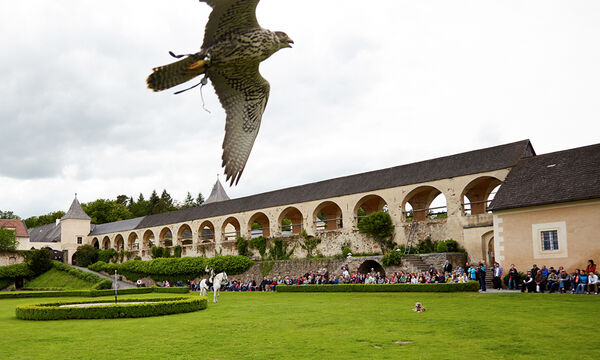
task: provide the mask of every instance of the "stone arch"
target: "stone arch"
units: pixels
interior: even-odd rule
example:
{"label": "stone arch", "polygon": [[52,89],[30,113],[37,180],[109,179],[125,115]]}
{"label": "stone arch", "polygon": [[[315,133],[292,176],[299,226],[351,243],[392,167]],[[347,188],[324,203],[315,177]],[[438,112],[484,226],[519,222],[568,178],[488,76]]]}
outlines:
{"label": "stone arch", "polygon": [[201,243],[212,242],[216,241],[215,240],[215,228],[213,223],[207,220],[204,220],[199,227],[198,235]]}
{"label": "stone arch", "polygon": [[225,241],[231,240],[235,240],[235,238],[241,235],[241,228],[240,223],[237,218],[231,216],[226,219],[223,223],[221,230],[223,237]]}
{"label": "stone arch", "polygon": [[91,242],[91,246],[92,246],[97,249],[101,248],[100,247],[100,243],[97,237],[94,237]]}
{"label": "stone arch", "polygon": [[166,247],[172,247],[173,245],[173,236],[170,228],[169,227],[165,227],[160,231],[159,236],[159,242],[161,246]]}
{"label": "stone arch", "polygon": [[316,231],[327,231],[339,229],[343,227],[342,211],[339,205],[332,201],[324,201],[318,205],[315,209],[313,213],[313,221],[316,227]]}
{"label": "stone arch", "polygon": [[187,224],[182,224],[179,228],[177,232],[177,238],[178,244],[183,245],[192,245],[193,243],[193,233],[191,227]]}
{"label": "stone arch", "polygon": [[[355,206],[353,211],[353,215],[357,222],[363,217],[379,211],[387,211],[387,202],[380,196],[375,194],[371,194],[365,196],[358,201]],[[363,210],[361,211],[364,212],[364,215],[359,215],[359,210]]]}
{"label": "stone arch", "polygon": [[142,239],[143,248],[148,249],[156,245],[156,238],[154,232],[149,229],[144,232]]}
{"label": "stone arch", "polygon": [[139,238],[137,233],[136,232],[132,232],[128,235],[127,244],[128,245],[127,247],[129,251],[135,251],[139,250]]}
{"label": "stone arch", "polygon": [[494,238],[494,234],[493,230],[484,233],[481,237],[482,253],[481,261],[482,260],[489,266],[493,266],[493,262],[495,261]]}
{"label": "stone arch", "polygon": [[[262,236],[267,238],[270,237],[270,222],[268,216],[262,212],[257,212],[251,216],[248,222],[248,226],[249,232],[251,238]],[[260,225],[260,228],[254,226],[255,223]]]}
{"label": "stone arch", "polygon": [[124,239],[122,235],[121,234],[117,234],[113,242],[115,250],[118,252],[119,251],[124,250]]}
{"label": "stone arch", "polygon": [[[283,235],[299,234],[303,229],[303,216],[300,210],[295,207],[291,206],[283,210],[280,215],[278,219],[279,227]],[[284,219],[288,219],[291,223],[288,225],[283,225]]]}
{"label": "stone arch", "polygon": [[447,217],[447,203],[445,195],[438,189],[429,185],[424,185],[414,189],[406,195],[402,203],[403,214],[406,221],[423,221],[428,219],[441,218]]}
{"label": "stone arch", "polygon": [[104,236],[104,238],[102,240],[102,248],[103,250],[107,250],[107,249],[111,248],[111,242],[109,236]]}
{"label": "stone arch", "polygon": [[69,254],[68,253],[69,258],[69,262],[68,263],[72,265],[77,265],[76,254],[76,252],[75,251]]}
{"label": "stone arch", "polygon": [[490,197],[495,188],[502,184],[502,181],[492,176],[482,176],[473,180],[466,185],[462,192],[461,197],[463,208],[463,214],[468,215],[475,215],[487,213],[487,207],[490,201]]}
{"label": "stone arch", "polygon": [[382,265],[378,262],[374,260],[366,260],[359,266],[358,271],[358,273],[362,274],[366,274],[372,271],[371,270],[372,268],[375,272],[379,272],[383,275],[385,275],[385,270]]}

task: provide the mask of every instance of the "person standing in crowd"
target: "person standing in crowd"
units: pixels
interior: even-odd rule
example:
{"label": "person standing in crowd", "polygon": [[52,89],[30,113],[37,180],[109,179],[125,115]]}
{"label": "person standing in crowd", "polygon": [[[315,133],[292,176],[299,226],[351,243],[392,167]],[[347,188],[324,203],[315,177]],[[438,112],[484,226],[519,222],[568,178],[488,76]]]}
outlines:
{"label": "person standing in crowd", "polygon": [[499,290],[502,289],[501,279],[503,274],[503,269],[504,268],[500,267],[499,263],[495,262],[494,265],[492,283],[493,281],[494,288]]}
{"label": "person standing in crowd", "polygon": [[588,261],[588,266],[586,268],[586,273],[589,274],[590,272],[595,273],[597,268],[596,265],[592,259],[591,259],[589,260]]}
{"label": "person standing in crowd", "polygon": [[477,272],[474,266],[471,266],[468,268],[469,278],[472,281],[477,281]]}
{"label": "person standing in crowd", "polygon": [[477,271],[478,276],[480,285],[480,290],[484,292],[486,291],[486,282],[485,284],[486,276],[486,268],[484,263],[483,262],[479,262],[478,268]]}
{"label": "person standing in crowd", "polygon": [[518,271],[513,263],[512,265],[511,263],[511,267],[509,270],[509,290],[516,290],[517,288]]}
{"label": "person standing in crowd", "polygon": [[444,266],[444,273],[452,273],[452,264],[448,261],[450,260],[446,260]]}

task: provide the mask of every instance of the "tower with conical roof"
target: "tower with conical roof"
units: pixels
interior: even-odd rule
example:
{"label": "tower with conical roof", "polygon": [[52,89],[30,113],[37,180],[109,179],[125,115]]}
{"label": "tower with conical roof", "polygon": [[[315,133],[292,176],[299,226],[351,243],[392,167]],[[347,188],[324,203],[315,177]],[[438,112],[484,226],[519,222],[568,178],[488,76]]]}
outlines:
{"label": "tower with conical roof", "polygon": [[66,252],[64,257],[68,262],[69,264],[73,264],[73,255],[78,247],[87,243],[87,237],[90,232],[91,226],[91,219],[83,210],[77,198],[77,193],[68,211],[60,220],[62,249]]}
{"label": "tower with conical roof", "polygon": [[204,203],[206,204],[210,203],[223,201],[230,200],[229,196],[226,193],[219,179],[217,177],[217,180],[212,189],[210,196],[206,199]]}

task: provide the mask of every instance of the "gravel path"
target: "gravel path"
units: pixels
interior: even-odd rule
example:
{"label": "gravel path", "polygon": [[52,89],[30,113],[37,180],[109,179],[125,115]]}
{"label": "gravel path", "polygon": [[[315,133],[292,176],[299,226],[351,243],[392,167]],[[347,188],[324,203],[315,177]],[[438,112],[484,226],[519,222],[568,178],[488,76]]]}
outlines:
{"label": "gravel path", "polygon": [[[114,280],[114,277],[111,277],[91,270],[87,268],[77,266],[69,265],[77,269],[87,272],[95,274],[103,278],[108,278],[106,279]],[[118,281],[118,287],[119,289],[128,288],[135,288],[136,286],[123,281]]]}

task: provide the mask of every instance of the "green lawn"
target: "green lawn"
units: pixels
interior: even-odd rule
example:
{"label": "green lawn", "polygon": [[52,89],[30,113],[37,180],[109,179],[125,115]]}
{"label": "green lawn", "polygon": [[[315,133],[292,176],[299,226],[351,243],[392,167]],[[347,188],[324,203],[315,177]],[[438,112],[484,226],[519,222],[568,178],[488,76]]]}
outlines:
{"label": "green lawn", "polygon": [[75,277],[64,271],[61,271],[53,268],[45,273],[27,283],[25,286],[29,288],[63,288],[66,290],[91,289],[95,284],[83,280]]}
{"label": "green lawn", "polygon": [[[434,293],[222,293],[219,303],[199,312],[140,319],[51,321],[47,322],[22,321],[15,318],[15,305],[36,302],[52,302],[56,299],[34,299],[0,300],[0,358],[7,359],[264,359],[394,359],[409,358],[438,359],[513,359],[517,358],[578,359],[597,359],[600,348],[597,332],[600,312],[600,296],[585,295]],[[410,311],[416,301],[422,302],[428,312],[418,314]],[[172,294],[149,294],[148,297],[164,297]]]}

